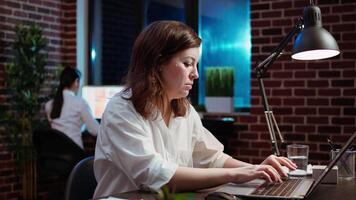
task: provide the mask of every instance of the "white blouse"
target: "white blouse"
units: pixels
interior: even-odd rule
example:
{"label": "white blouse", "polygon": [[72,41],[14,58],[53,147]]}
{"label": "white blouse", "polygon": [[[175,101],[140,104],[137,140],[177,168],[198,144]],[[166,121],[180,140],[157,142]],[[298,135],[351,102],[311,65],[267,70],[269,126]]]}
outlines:
{"label": "white blouse", "polygon": [[77,144],[83,149],[83,142],[81,133],[83,125],[85,124],[88,130],[91,135],[96,136],[98,132],[99,127],[99,123],[95,119],[89,106],[86,101],[82,98],[75,95],[75,93],[69,90],[63,90],[63,103],[61,113],[59,118],[53,119],[50,118],[50,114],[52,110],[53,100],[48,101],[45,105],[45,109],[47,117],[50,123],[52,128],[60,131],[64,133],[69,137]]}
{"label": "white blouse", "polygon": [[172,177],[179,166],[203,168],[216,167],[223,167],[226,160],[230,157],[223,152],[223,146],[208,130],[203,127],[199,115],[191,105],[186,116],[182,117],[171,117],[168,128],[159,112],[157,119],[146,120],[136,111],[131,101],[123,99],[118,93],[111,99],[106,108],[101,122],[97,139],[95,153],[94,168],[95,176],[98,182],[94,196],[94,198],[104,197],[120,193],[147,188],[157,190],[167,183]]}

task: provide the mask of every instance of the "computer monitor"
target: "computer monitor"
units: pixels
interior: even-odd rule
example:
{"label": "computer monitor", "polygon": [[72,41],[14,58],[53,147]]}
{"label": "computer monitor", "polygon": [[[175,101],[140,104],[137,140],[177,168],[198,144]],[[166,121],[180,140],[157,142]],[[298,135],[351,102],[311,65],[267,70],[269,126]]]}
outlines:
{"label": "computer monitor", "polygon": [[101,119],[102,115],[109,100],[117,93],[124,89],[124,86],[93,86],[87,85],[82,87],[82,96],[88,103],[96,119]]}

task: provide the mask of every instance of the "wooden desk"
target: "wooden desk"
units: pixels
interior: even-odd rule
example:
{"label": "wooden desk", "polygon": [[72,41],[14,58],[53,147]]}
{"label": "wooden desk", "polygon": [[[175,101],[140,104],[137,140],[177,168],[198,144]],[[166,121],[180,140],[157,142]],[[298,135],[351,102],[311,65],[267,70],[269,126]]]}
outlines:
{"label": "wooden desk", "polygon": [[338,183],[339,184],[320,184],[311,195],[308,199],[313,200],[328,200],[326,199],[333,200],[355,200],[356,198],[356,178],[351,179],[347,179],[339,178]]}
{"label": "wooden desk", "polygon": [[[356,196],[356,178],[350,179],[341,179],[340,177],[338,184],[320,184],[308,199],[309,200],[355,200]],[[130,199],[156,200],[155,199],[153,194],[142,193],[138,193],[130,192],[132,193],[127,193],[118,195],[114,195],[119,198]],[[195,193],[195,195],[193,199],[204,199],[207,194],[208,193]]]}

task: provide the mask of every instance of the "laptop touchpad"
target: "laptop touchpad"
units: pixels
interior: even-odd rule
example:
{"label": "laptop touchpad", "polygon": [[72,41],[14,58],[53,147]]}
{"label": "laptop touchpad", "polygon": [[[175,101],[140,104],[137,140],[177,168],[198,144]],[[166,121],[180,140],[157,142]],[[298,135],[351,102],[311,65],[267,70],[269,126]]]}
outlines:
{"label": "laptop touchpad", "polygon": [[260,186],[264,183],[265,183],[265,180],[261,179],[256,179],[245,183],[237,184],[231,183],[224,185],[218,189],[217,190],[217,191],[235,195],[247,195],[252,193],[253,192]]}

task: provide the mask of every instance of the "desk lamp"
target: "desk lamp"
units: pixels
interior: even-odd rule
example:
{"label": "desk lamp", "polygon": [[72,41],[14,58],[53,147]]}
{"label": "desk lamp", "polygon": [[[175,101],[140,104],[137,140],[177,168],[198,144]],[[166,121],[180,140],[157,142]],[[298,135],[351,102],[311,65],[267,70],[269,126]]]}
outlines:
{"label": "desk lamp", "polygon": [[297,23],[288,34],[283,39],[271,54],[264,60],[258,64],[255,70],[263,103],[265,116],[272,145],[272,153],[280,157],[280,153],[277,143],[275,129],[282,143],[284,143],[284,141],[277,124],[276,120],[270,107],[269,107],[263,82],[264,75],[268,69],[281,54],[282,51],[295,34],[299,33],[296,37],[292,52],[292,58],[298,60],[315,60],[324,59],[336,56],[340,53],[337,43],[331,34],[322,27],[320,8],[314,5],[313,1],[311,0],[309,6],[304,8],[303,14],[303,18],[299,18]]}

